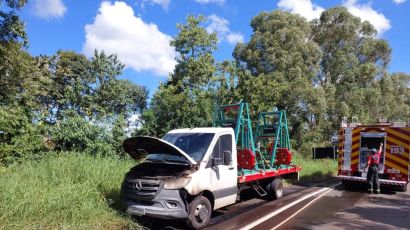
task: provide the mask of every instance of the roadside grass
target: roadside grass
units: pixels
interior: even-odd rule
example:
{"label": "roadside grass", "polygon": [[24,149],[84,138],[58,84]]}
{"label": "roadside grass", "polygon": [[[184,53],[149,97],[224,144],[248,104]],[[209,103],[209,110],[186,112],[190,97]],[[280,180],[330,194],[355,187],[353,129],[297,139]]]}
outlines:
{"label": "roadside grass", "polygon": [[297,154],[298,155],[294,155],[293,162],[295,164],[302,167],[302,169],[300,172],[300,182],[312,182],[321,180],[327,177],[336,175],[337,171],[337,164],[338,166],[337,160],[329,159],[315,159]]}
{"label": "roadside grass", "polygon": [[118,159],[114,157],[95,157],[85,154],[74,153],[64,154],[60,153],[50,155],[39,161],[29,161],[0,170],[0,229],[129,229],[140,227],[118,211],[120,209],[119,202],[120,186],[124,175],[135,162],[128,160]]}

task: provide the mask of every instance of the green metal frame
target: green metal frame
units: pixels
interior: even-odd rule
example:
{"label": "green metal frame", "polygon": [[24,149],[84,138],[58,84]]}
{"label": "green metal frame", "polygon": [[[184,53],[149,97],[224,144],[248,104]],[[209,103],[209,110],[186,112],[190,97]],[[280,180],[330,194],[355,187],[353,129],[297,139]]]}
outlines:
{"label": "green metal frame", "polygon": [[[263,112],[258,115],[258,119],[255,136],[253,134],[248,103],[242,102],[242,101],[236,104],[222,105],[217,107],[214,114],[213,125],[215,127],[232,127],[234,130],[235,138],[238,148],[242,149],[249,148],[255,155],[255,159],[256,161],[254,169],[250,170],[244,169],[241,171],[245,175],[254,173],[259,171],[259,169],[271,169],[286,168],[291,167],[286,165],[274,165],[278,147],[279,148],[284,148],[291,149],[290,143],[288,126],[286,114],[285,110],[268,112]],[[268,154],[267,150],[263,151],[255,146],[256,141],[262,141],[262,136],[274,138],[274,142],[272,152]],[[265,128],[269,128],[273,131],[270,133],[264,133]],[[268,118],[273,116],[273,122],[270,123]],[[268,139],[264,139],[266,144],[267,140]]]}
{"label": "green metal frame", "polygon": [[[273,110],[272,112],[265,112],[259,113],[258,118],[255,135],[255,140],[259,142],[264,138],[274,138],[273,147],[271,153],[264,152],[259,149],[258,150],[264,158],[270,158],[269,165],[270,167],[274,167],[274,164],[278,148],[284,148],[291,149],[287,119],[286,115],[286,111],[282,110],[278,111]],[[272,130],[272,132],[265,133],[266,130]],[[268,119],[269,117],[273,117],[273,121]],[[267,143],[267,141],[264,142]]]}
{"label": "green metal frame", "polygon": [[[227,127],[231,124],[235,124],[234,130],[235,138],[237,145],[242,149],[246,148],[252,150],[253,153],[255,153],[256,149],[253,135],[248,103],[247,103],[241,101],[236,104],[222,105],[218,106],[215,112],[213,122],[213,127]],[[231,111],[235,111],[236,115],[235,117],[228,117],[226,113]],[[257,171],[258,167],[256,163],[255,168]]]}

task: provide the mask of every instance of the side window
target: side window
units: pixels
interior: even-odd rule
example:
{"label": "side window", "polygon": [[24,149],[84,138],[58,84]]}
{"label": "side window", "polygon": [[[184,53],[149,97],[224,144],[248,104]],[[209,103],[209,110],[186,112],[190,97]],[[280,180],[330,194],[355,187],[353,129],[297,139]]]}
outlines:
{"label": "side window", "polygon": [[[223,154],[225,150],[226,151],[232,152],[232,136],[230,135],[224,135],[220,137],[220,153],[223,158]],[[224,161],[226,160],[224,159],[223,159]]]}
{"label": "side window", "polygon": [[[214,158],[220,158],[224,165],[229,165],[229,164],[224,158],[224,151],[228,151],[231,152],[232,150],[232,136],[228,134],[229,135],[224,135],[220,136],[217,142],[214,147],[213,151],[212,152],[211,159]],[[209,161],[207,166],[210,167],[211,163],[210,165],[211,162]]]}
{"label": "side window", "polygon": [[213,150],[212,153],[211,158],[222,158],[221,154],[220,153],[220,147],[221,137],[220,137],[215,145]]}

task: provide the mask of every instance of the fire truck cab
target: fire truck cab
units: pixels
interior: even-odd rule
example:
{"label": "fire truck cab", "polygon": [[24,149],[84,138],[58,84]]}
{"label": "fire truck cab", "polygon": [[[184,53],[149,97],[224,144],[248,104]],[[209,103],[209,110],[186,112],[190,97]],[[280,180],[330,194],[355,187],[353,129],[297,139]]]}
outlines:
{"label": "fire truck cab", "polygon": [[381,186],[395,187],[403,191],[407,190],[407,185],[409,181],[409,174],[410,164],[409,160],[410,144],[410,126],[404,122],[390,122],[384,119],[379,119],[378,123],[365,125],[356,122],[348,123],[344,117],[339,132],[338,157],[338,177],[345,184],[350,184],[350,182],[359,182],[366,183],[366,178],[367,172],[365,169],[367,159],[370,154],[372,149],[379,149],[380,143],[383,143],[383,147],[379,167],[379,176]]}

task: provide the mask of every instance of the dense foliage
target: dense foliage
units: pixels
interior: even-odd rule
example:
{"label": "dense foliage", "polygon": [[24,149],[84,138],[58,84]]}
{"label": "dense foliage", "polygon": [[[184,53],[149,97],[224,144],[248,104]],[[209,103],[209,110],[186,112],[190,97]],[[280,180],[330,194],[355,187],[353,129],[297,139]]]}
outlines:
{"label": "dense foliage", "polygon": [[146,106],[146,101],[148,93],[146,89],[127,80],[118,79],[124,68],[115,55],[107,55],[103,52],[95,51],[93,57],[89,58],[75,52],[60,50],[55,55],[33,57],[26,51],[27,41],[23,23],[16,14],[16,10],[23,6],[26,1],[17,1],[7,0],[4,9],[10,12],[0,12],[0,64],[0,165],[7,165],[14,162],[32,158],[37,158],[51,150],[66,151],[81,151],[96,155],[122,154],[121,143],[125,136],[124,130],[127,126],[126,119],[135,114],[140,114]]}

